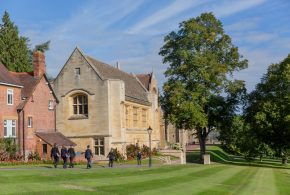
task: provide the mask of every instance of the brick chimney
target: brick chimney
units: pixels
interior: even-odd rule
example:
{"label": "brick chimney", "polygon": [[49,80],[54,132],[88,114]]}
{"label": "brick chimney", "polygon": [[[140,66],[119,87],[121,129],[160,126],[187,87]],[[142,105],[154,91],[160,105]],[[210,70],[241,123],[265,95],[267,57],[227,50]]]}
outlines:
{"label": "brick chimney", "polygon": [[44,53],[40,51],[34,51],[33,54],[33,63],[34,73],[34,77],[40,77],[46,72],[45,59]]}

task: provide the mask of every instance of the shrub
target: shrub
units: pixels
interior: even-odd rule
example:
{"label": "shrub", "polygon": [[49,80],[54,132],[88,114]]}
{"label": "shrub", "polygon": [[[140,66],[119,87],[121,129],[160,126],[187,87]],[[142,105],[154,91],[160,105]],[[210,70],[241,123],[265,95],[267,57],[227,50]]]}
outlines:
{"label": "shrub", "polygon": [[20,160],[24,157],[17,152],[19,152],[16,142],[15,144],[15,139],[11,138],[3,138],[5,139],[0,139],[0,161],[18,160]]}
{"label": "shrub", "polygon": [[41,159],[39,154],[37,153],[39,152],[30,152],[28,156],[28,160],[31,161],[40,161]]}
{"label": "shrub", "polygon": [[114,149],[113,148],[113,153],[115,157],[115,161],[119,161],[117,162],[122,161],[126,158],[116,149],[118,148]]}
{"label": "shrub", "polygon": [[[127,159],[130,160],[135,159],[138,152],[139,151],[141,152],[142,158],[147,158],[149,155],[150,151],[149,147],[143,144],[143,146],[141,148],[137,145],[131,144],[126,146],[126,151]],[[157,150],[158,149],[154,148],[153,149],[151,152],[152,155],[156,155],[157,154]]]}

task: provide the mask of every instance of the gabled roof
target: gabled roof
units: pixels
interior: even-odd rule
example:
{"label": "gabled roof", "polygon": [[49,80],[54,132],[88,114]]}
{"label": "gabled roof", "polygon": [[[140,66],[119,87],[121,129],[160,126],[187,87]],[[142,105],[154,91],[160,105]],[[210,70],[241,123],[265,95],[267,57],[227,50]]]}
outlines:
{"label": "gabled roof", "polygon": [[11,73],[15,76],[13,77],[17,77],[18,79],[24,87],[21,92],[21,98],[29,98],[33,92],[34,90],[34,89],[41,79],[42,78],[36,78],[34,77],[32,72],[21,72],[17,73]]}
{"label": "gabled roof", "polygon": [[2,64],[0,62],[0,84],[7,85],[11,85],[17,87],[22,87],[22,84],[17,77],[14,76],[12,72],[8,71],[6,67]]}
{"label": "gabled roof", "polygon": [[119,79],[125,82],[125,98],[126,100],[147,105],[148,105],[152,104],[148,101],[146,92],[142,85],[139,82],[135,76],[122,71],[119,69],[99,61],[89,56],[85,56],[88,61],[89,61],[91,65],[95,67],[104,79]]}
{"label": "gabled roof", "polygon": [[34,77],[32,72],[30,73],[24,72],[20,72],[22,73],[13,73],[14,75],[18,77],[24,87],[21,92],[21,98],[25,100],[17,106],[17,110],[22,110],[26,104],[28,100],[32,95],[36,87],[43,77],[45,79],[48,84],[48,86],[54,97],[57,103],[58,101],[58,100],[45,74],[41,77]]}
{"label": "gabled roof", "polygon": [[[8,71],[6,67],[2,64],[0,64],[0,84],[2,84],[10,86],[20,87],[22,88],[21,93],[21,99],[25,100],[23,101],[17,106],[17,110],[19,110],[23,109],[28,99],[30,98],[34,91],[36,87],[42,78],[43,77],[37,78],[33,76],[33,72],[14,72]],[[43,76],[46,81],[48,84],[49,89],[53,92],[53,95],[57,102],[58,102],[56,95],[55,95],[51,86],[45,74]]]}
{"label": "gabled roof", "polygon": [[150,87],[152,75],[154,73],[149,73],[147,74],[137,74],[136,76],[143,85],[149,92],[150,88]]}
{"label": "gabled roof", "polygon": [[76,146],[76,144],[59,132],[36,132],[36,136],[37,136],[50,145],[53,146],[54,144],[55,143],[60,146]]}

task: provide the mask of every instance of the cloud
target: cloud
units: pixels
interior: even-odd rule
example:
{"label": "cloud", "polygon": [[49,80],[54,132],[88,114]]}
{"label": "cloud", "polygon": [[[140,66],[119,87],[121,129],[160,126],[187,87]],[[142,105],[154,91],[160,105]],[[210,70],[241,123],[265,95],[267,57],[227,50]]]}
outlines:
{"label": "cloud", "polygon": [[178,0],[175,1],[164,8],[151,15],[135,25],[136,26],[131,27],[127,32],[130,34],[136,34],[149,27],[159,23],[172,17],[184,11],[197,6],[201,4],[206,2],[207,1],[201,2],[203,1],[183,0],[176,1]]}
{"label": "cloud", "polygon": [[237,13],[253,7],[260,5],[266,1],[264,0],[243,0],[241,1],[224,1],[222,4],[213,6],[211,10],[215,13],[214,14],[218,16],[219,17],[226,17]]}
{"label": "cloud", "polygon": [[256,84],[259,83],[261,78],[267,71],[268,66],[272,64],[273,63],[278,63],[284,59],[286,57],[287,53],[284,51],[285,52],[277,51],[275,53],[275,49],[271,48],[265,48],[251,49],[247,47],[242,47],[244,48],[240,48],[240,53],[242,53],[243,54],[245,58],[249,60],[249,64],[248,68],[239,72],[234,74],[236,78],[240,79],[245,80],[248,91],[249,92],[253,90],[254,90]]}
{"label": "cloud", "polygon": [[227,31],[240,32],[246,31],[248,30],[252,30],[257,28],[259,23],[261,20],[261,18],[260,17],[256,17],[254,18],[247,18],[243,20],[235,21],[234,23],[227,25],[224,27]]}

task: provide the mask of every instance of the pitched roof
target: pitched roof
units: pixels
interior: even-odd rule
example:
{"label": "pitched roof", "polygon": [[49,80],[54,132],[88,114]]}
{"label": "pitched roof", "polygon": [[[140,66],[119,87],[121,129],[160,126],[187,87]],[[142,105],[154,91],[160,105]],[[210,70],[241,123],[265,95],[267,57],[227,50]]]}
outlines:
{"label": "pitched roof", "polygon": [[22,84],[19,80],[18,77],[14,76],[12,72],[8,71],[6,67],[2,64],[0,62],[0,83],[3,84],[8,85],[12,85],[20,87],[22,86]]}
{"label": "pitched roof", "polygon": [[126,100],[146,105],[151,105],[151,104],[148,100],[146,92],[142,85],[137,79],[134,75],[124,72],[112,66],[99,61],[89,56],[85,56],[85,57],[88,61],[98,72],[103,79],[119,79],[124,81],[125,85],[125,98]]}
{"label": "pitched roof", "polygon": [[148,73],[150,74],[137,74],[136,76],[143,85],[149,92],[150,89],[150,85],[152,74],[153,73]]}
{"label": "pitched roof", "polygon": [[34,90],[34,89],[41,79],[42,78],[35,78],[33,75],[33,73],[23,72],[19,72],[21,73],[12,73],[14,76],[18,78],[18,79],[24,87],[21,92],[21,98],[29,98],[33,92]]}
{"label": "pitched roof", "polygon": [[[19,110],[23,109],[27,101],[32,94],[38,84],[42,78],[43,77],[37,78],[33,76],[33,72],[14,72],[8,71],[8,70],[4,65],[0,63],[0,84],[17,86],[22,88],[21,93],[21,99],[27,99],[23,101],[17,106],[18,111]],[[58,101],[54,93],[53,94],[53,95],[57,102],[59,102]],[[44,78],[45,78],[47,82],[48,80],[44,73]],[[49,83],[49,87],[51,91],[53,91],[50,85]]]}
{"label": "pitched roof", "polygon": [[60,146],[76,146],[76,144],[59,132],[36,132],[36,136],[37,136],[47,143],[51,145],[53,145],[55,143]]}

